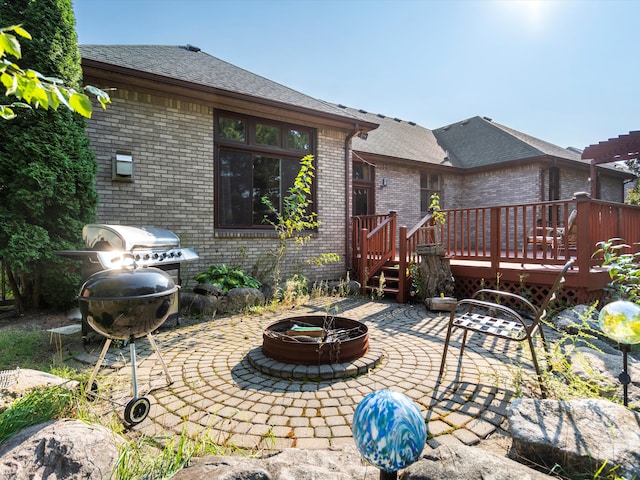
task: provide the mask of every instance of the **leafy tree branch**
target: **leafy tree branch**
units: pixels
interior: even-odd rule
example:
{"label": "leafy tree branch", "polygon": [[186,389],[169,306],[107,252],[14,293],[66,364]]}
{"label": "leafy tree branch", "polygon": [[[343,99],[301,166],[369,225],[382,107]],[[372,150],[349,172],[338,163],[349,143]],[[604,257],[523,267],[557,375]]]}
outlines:
{"label": "leafy tree branch", "polygon": [[111,102],[107,93],[93,86],[86,86],[80,92],[70,86],[66,86],[63,81],[55,77],[46,76],[32,69],[24,69],[10,60],[8,56],[18,59],[22,58],[21,47],[17,36],[30,40],[32,36],[19,25],[8,26],[0,29],[0,81],[6,90],[4,95],[16,97],[20,101],[5,105],[0,105],[0,117],[6,120],[10,120],[16,117],[15,108],[31,108],[31,107],[57,110],[61,105],[87,118],[91,118],[92,108],[92,103],[85,91],[96,97],[103,109]]}

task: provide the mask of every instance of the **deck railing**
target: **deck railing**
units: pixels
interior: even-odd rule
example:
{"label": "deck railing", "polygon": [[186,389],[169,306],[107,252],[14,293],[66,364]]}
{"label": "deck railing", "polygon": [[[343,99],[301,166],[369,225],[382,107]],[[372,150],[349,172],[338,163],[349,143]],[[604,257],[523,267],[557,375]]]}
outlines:
{"label": "deck railing", "polygon": [[[601,264],[601,258],[593,255],[597,248],[597,243],[614,237],[622,238],[630,244],[640,241],[640,207],[586,198],[576,198],[571,200],[515,205],[446,210],[447,217],[441,233],[445,251],[458,259],[487,261],[497,265],[501,262],[517,262],[533,264],[564,264],[569,257],[578,258],[578,263],[586,267]],[[577,211],[572,225],[566,225],[573,210]],[[638,252],[640,244],[632,247]]]}
{"label": "deck railing", "polygon": [[[569,258],[576,258],[575,266],[586,285],[590,268],[602,264],[602,257],[595,254],[598,242],[620,237],[632,247],[634,253],[640,251],[640,206],[636,206],[590,199],[587,195],[576,195],[574,199],[524,204],[443,210],[447,221],[441,226],[433,226],[431,216],[426,216],[410,230],[401,226],[398,238],[399,270],[406,273],[409,263],[418,261],[417,244],[435,242],[434,229],[448,256],[454,259],[484,262],[497,271],[501,263],[561,265]],[[354,217],[354,258],[358,259],[359,280],[365,284],[387,260],[395,257],[395,214]],[[399,301],[404,301],[407,277],[401,274]],[[575,209],[575,220],[568,224]]]}

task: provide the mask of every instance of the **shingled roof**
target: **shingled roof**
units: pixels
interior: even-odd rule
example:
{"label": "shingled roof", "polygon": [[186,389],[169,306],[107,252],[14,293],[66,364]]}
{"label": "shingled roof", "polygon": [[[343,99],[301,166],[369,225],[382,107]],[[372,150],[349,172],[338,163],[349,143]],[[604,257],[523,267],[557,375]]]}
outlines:
{"label": "shingled roof", "polygon": [[447,152],[452,165],[461,168],[470,168],[479,167],[543,156],[551,156],[562,159],[583,163],[580,154],[575,151],[560,147],[499,124],[485,117],[476,116],[447,126],[435,129],[433,132],[439,143]]}
{"label": "shingled roof", "polygon": [[380,124],[377,129],[369,132],[366,140],[356,137],[352,141],[352,149],[357,152],[362,152],[425,163],[430,163],[440,165],[449,163],[445,161],[445,152],[439,145],[432,131],[413,122],[409,122],[396,118],[341,106],[340,107],[345,111],[366,121]]}
{"label": "shingled roof", "polygon": [[225,91],[271,101],[324,113],[354,119],[348,113],[333,104],[314,98],[231,64],[206,53],[194,46],[133,45],[80,45],[80,51],[84,64],[88,61],[91,65],[102,64],[120,67],[119,71],[126,69],[133,75],[140,72],[199,85],[220,91]]}

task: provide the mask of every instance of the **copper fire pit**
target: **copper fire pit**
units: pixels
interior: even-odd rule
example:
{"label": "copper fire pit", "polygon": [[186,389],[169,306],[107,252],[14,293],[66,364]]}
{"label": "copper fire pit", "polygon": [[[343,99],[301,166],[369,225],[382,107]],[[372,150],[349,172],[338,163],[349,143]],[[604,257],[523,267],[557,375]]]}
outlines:
{"label": "copper fire pit", "polygon": [[316,365],[348,362],[360,358],[366,354],[369,346],[368,327],[361,322],[343,317],[311,316],[299,316],[277,321],[267,326],[263,332],[263,344],[262,348],[264,355],[271,358],[284,363],[308,365]]}

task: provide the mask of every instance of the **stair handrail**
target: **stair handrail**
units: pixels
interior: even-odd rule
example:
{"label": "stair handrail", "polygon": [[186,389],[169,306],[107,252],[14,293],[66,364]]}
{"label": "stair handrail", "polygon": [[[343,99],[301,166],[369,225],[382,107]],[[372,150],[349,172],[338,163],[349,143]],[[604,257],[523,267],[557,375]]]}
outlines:
{"label": "stair handrail", "polygon": [[361,292],[365,293],[367,282],[380,271],[387,261],[395,258],[396,252],[396,225],[397,217],[393,211],[389,216],[379,224],[370,232],[365,228],[361,229],[360,234],[360,257],[359,278],[361,286]]}
{"label": "stair handrail", "polygon": [[425,233],[424,227],[429,224],[433,224],[433,214],[430,212],[420,219],[417,224],[408,231],[405,227],[400,227],[399,234],[399,274],[397,302],[404,303],[407,301],[407,296],[409,284],[409,266],[412,261],[417,261],[416,247],[421,238],[421,234]]}

